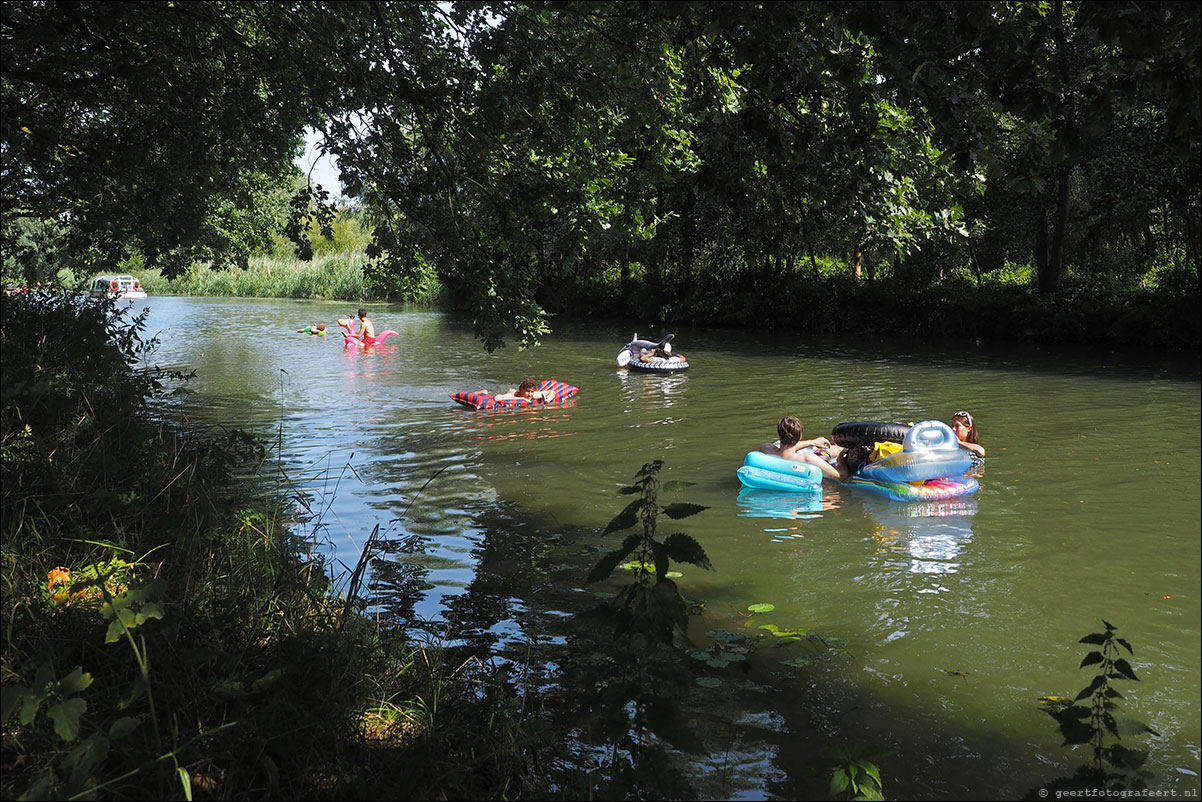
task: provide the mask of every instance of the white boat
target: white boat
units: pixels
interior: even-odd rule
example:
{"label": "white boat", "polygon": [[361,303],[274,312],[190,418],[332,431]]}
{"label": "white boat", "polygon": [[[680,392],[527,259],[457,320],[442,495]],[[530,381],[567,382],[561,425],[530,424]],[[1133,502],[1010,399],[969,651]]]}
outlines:
{"label": "white boat", "polygon": [[89,290],[90,296],[129,299],[142,299],[147,298],[147,294],[142,288],[139,280],[130,275],[101,275],[92,280]]}

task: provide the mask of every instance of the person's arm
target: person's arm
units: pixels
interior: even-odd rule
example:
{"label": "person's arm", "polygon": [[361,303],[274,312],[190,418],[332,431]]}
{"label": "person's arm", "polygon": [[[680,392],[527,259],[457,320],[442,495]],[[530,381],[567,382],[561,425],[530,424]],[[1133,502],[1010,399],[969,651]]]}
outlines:
{"label": "person's arm", "polygon": [[985,455],[985,448],[979,444],[971,443],[960,439],[959,443],[960,447],[977,454],[983,458]]}
{"label": "person's arm", "polygon": [[845,466],[840,460],[837,464],[837,467],[831,465],[825,460],[811,452],[805,451],[797,453],[803,461],[819,468],[825,478],[827,478],[838,481],[845,481],[848,477]]}
{"label": "person's arm", "polygon": [[827,437],[818,437],[810,440],[801,441],[798,445],[799,448],[810,447],[827,448],[831,448],[831,443]]}

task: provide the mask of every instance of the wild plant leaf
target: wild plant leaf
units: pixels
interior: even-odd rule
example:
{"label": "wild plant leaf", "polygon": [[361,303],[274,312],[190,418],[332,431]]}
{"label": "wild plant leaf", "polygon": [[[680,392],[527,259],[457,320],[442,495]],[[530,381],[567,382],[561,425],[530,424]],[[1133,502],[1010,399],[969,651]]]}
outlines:
{"label": "wild plant leaf", "polygon": [[177,771],[185,798],[189,802],[192,800],[192,785],[189,773],[183,766],[177,767]]}
{"label": "wild plant leaf", "polygon": [[161,605],[156,602],[148,602],[143,604],[136,617],[135,626],[139,626],[149,620],[154,619],[163,619],[163,611]]}
{"label": "wild plant leaf", "polygon": [[670,562],[669,556],[664,544],[655,541],[652,545],[652,550],[655,562],[655,573],[658,578],[664,578],[668,573]]}
{"label": "wild plant leaf", "polygon": [[832,775],[830,785],[830,794],[831,798],[836,798],[846,790],[850,783],[850,778],[847,772],[841,768],[835,770]]}
{"label": "wild plant leaf", "polygon": [[670,504],[663,508],[664,514],[673,519],[680,519],[692,516],[708,508],[707,506],[682,502]]}
{"label": "wild plant leaf", "polygon": [[69,752],[62,762],[62,767],[68,770],[67,783],[72,786],[83,786],[94,774],[96,769],[108,754],[110,746],[109,738],[98,732],[89,736],[75,748]]}
{"label": "wild plant leaf", "polygon": [[1125,648],[1128,652],[1128,653],[1133,655],[1133,650],[1128,641],[1122,638],[1115,638],[1115,641]]}
{"label": "wild plant leaf", "polygon": [[78,693],[84,690],[92,684],[93,679],[90,673],[84,673],[81,667],[76,666],[71,673],[58,682],[58,691],[61,696],[66,696]]}
{"label": "wild plant leaf", "polygon": [[1079,665],[1079,668],[1083,668],[1089,665],[1095,664],[1103,662],[1104,658],[1101,652],[1094,651],[1088,653]]}
{"label": "wild plant leaf", "polygon": [[588,584],[608,577],[619,564],[631,553],[641,540],[641,536],[637,534],[631,534],[625,538],[619,548],[606,554],[601,558],[590,572],[586,580]]}
{"label": "wild plant leaf", "polygon": [[1104,645],[1109,638],[1104,634],[1098,633],[1092,633],[1080,639],[1078,642],[1081,643],[1097,645]]}
{"label": "wild plant leaf", "polygon": [[1096,690],[1107,681],[1106,675],[1098,675],[1093,679],[1089,685],[1076,695],[1075,702],[1088,697]]}
{"label": "wild plant leaf", "polygon": [[1142,722],[1128,717],[1117,717],[1116,722],[1118,733],[1122,736],[1132,736],[1144,733],[1148,733],[1158,736],[1160,734]]}
{"label": "wild plant leaf", "polygon": [[1132,749],[1113,743],[1106,751],[1108,761],[1117,769],[1127,771],[1135,771],[1141,768],[1149,757],[1149,751]]}
{"label": "wild plant leaf", "polygon": [[127,607],[116,608],[116,614],[107,631],[105,641],[107,643],[112,643],[118,641],[124,633],[135,626],[135,613]]}
{"label": "wild plant leaf", "polygon": [[139,726],[140,722],[137,718],[125,716],[117,719],[110,727],[108,737],[112,740],[120,740],[129,734]]}
{"label": "wild plant leaf", "polygon": [[626,486],[619,489],[618,492],[619,494],[626,495],[635,494],[640,492],[641,488],[637,486]]}
{"label": "wild plant leaf", "polygon": [[690,535],[678,532],[670,535],[665,539],[663,544],[666,554],[675,561],[692,564],[707,570],[711,569],[712,565],[707,555],[698,542]]}
{"label": "wild plant leaf", "polygon": [[47,715],[53,721],[56,734],[63,740],[69,742],[75,740],[79,733],[80,725],[80,719],[87,709],[87,704],[85,700],[78,698],[73,698],[52,705],[47,711]]}
{"label": "wild plant leaf", "polygon": [[1113,665],[1116,671],[1124,677],[1135,681],[1139,681],[1132,668],[1126,660],[1121,658],[1115,658]]}
{"label": "wild plant leaf", "polygon": [[33,721],[41,704],[47,697],[46,692],[39,692],[31,690],[21,696],[20,701],[20,712],[17,720],[23,725],[27,725]]}
{"label": "wild plant leaf", "polygon": [[618,530],[630,528],[638,522],[638,514],[644,503],[644,499],[640,498],[634,500],[616,516],[611,520],[607,526],[602,532],[602,536]]}
{"label": "wild plant leaf", "polygon": [[1059,727],[1061,734],[1064,739],[1062,745],[1066,746],[1089,743],[1093,736],[1093,729],[1086,721],[1073,719],[1059,719]]}

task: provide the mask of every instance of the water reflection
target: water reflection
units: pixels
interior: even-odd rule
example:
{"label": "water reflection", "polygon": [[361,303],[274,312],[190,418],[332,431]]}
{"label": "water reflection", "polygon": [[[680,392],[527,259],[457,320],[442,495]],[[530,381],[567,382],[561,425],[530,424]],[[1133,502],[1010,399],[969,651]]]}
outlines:
{"label": "water reflection", "polygon": [[873,537],[879,545],[879,552],[892,556],[902,554],[909,558],[904,564],[911,574],[955,574],[961,569],[960,553],[972,538],[972,517],[977,513],[978,503],[975,498],[961,498],[953,500],[903,503],[872,499],[865,501],[866,512],[875,520]]}
{"label": "water reflection", "polygon": [[674,407],[683,408],[688,395],[687,391],[689,378],[686,373],[661,374],[631,372],[624,369],[616,372],[620,381],[618,395],[623,411],[628,415],[643,416],[633,426],[677,423],[682,417],[671,416],[654,419],[648,416]]}

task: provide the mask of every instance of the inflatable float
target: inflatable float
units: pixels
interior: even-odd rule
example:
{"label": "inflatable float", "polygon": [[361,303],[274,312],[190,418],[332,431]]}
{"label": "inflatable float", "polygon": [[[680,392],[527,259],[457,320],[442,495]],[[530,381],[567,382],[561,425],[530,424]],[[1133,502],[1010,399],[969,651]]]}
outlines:
{"label": "inflatable float", "polygon": [[[867,422],[844,423],[834,428],[831,439],[837,444],[845,446],[874,445],[882,455],[864,464],[845,484],[899,501],[935,501],[955,498],[976,492],[980,487],[976,478],[963,475],[973,467],[972,454],[961,447],[952,429],[942,421],[927,420],[908,427],[898,424]],[[882,448],[880,444],[895,444],[900,442],[900,447]]]}
{"label": "inflatable float", "polygon": [[376,337],[366,337],[361,339],[357,337],[353,318],[339,318],[337,321],[340,326],[345,329],[344,333],[344,347],[357,347],[377,345],[383,343],[386,338],[393,335],[399,335],[398,331],[389,329],[382,332]]}
{"label": "inflatable float", "polygon": [[[679,357],[671,356],[671,343],[675,335],[670,333],[658,343],[638,338],[636,332],[630,341],[618,352],[617,365],[633,371],[652,373],[673,373],[685,371],[689,368],[688,362]],[[654,352],[657,348],[670,355],[664,358],[658,357],[646,362],[639,358],[644,351]]]}
{"label": "inflatable float", "polygon": [[808,463],[783,458],[754,450],[746,455],[743,466],[738,469],[737,474],[741,483],[748,488],[772,490],[783,490],[795,492],[821,493],[823,474],[819,468]]}
{"label": "inflatable float", "polygon": [[579,388],[557,380],[552,379],[542,381],[537,389],[541,394],[549,391],[553,394],[551,401],[534,400],[526,398],[508,399],[497,399],[494,394],[479,392],[464,392],[454,393],[450,397],[459,404],[477,409],[489,409],[512,408],[539,406],[562,403],[570,399],[579,392]]}

